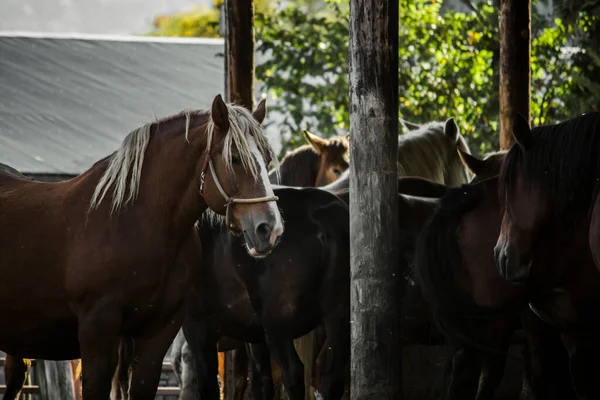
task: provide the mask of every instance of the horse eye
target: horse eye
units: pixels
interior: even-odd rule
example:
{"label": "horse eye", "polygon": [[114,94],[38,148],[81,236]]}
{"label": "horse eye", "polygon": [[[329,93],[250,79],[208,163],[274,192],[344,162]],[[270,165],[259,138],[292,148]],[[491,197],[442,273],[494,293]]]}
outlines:
{"label": "horse eye", "polygon": [[239,156],[232,156],[232,163],[235,165],[239,165],[241,164],[241,160]]}
{"label": "horse eye", "polygon": [[341,171],[337,168],[333,168],[333,173],[337,175],[341,175]]}

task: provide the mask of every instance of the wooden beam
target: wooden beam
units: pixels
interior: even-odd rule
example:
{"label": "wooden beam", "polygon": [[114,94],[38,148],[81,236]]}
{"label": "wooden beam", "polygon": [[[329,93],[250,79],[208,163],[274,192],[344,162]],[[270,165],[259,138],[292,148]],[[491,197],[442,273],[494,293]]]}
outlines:
{"label": "wooden beam", "polygon": [[[250,0],[225,0],[224,5],[225,19],[225,75],[226,101],[246,106],[250,110],[254,110],[254,45],[255,41],[254,34],[254,2]],[[234,391],[236,387],[236,372],[235,363],[248,362],[247,354],[238,353],[247,351],[243,348],[227,352],[224,356],[224,368],[223,391],[225,400],[233,399]],[[246,396],[251,392],[247,389]]]}
{"label": "wooden beam", "polygon": [[500,116],[500,148],[507,149],[513,144],[512,128],[516,115],[520,113],[530,120],[530,47],[531,25],[531,0],[501,0],[499,19],[500,41],[500,86],[499,90]]}
{"label": "wooden beam", "polygon": [[398,265],[399,260],[397,247],[398,231],[397,164],[398,122],[398,26],[399,0],[350,0],[350,38],[349,59],[351,151],[350,175],[351,309],[351,399],[402,399],[401,372],[400,315],[399,303],[401,286]]}
{"label": "wooden beam", "polygon": [[254,24],[254,5],[252,0],[225,0],[225,6],[226,34],[225,38],[226,60],[226,84],[227,100],[234,103],[241,104],[253,109],[254,105],[254,44],[255,40],[253,22]]}
{"label": "wooden beam", "polygon": [[[35,395],[41,394],[41,391],[39,386],[35,385],[24,385],[22,388],[21,395],[28,394],[37,394]],[[6,386],[4,385],[0,385],[0,394],[4,394],[6,391]]]}
{"label": "wooden beam", "polygon": [[73,381],[73,373],[70,361],[50,361],[38,359],[35,366],[35,370],[42,396],[45,399],[61,399],[70,400],[75,398],[75,393]]}

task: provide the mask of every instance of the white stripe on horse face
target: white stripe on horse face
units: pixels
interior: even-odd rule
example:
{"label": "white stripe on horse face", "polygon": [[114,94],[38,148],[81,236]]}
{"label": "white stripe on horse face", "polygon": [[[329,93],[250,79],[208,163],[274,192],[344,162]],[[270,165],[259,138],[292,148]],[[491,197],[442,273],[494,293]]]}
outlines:
{"label": "white stripe on horse face", "polygon": [[[256,161],[259,168],[259,175],[262,186],[265,188],[265,196],[268,197],[274,196],[274,192],[269,179],[267,167],[263,157],[258,148],[255,138],[249,134],[248,137],[249,147]],[[270,210],[275,218],[276,222],[271,235],[279,236],[283,231],[283,222],[276,202],[272,201],[267,203]]]}

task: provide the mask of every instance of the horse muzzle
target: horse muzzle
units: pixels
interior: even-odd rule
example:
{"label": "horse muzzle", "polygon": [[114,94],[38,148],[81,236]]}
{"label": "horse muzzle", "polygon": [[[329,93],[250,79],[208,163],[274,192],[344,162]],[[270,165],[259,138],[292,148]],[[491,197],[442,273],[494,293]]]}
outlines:
{"label": "horse muzzle", "polygon": [[506,281],[517,284],[525,283],[529,277],[531,268],[531,260],[528,264],[523,265],[517,252],[511,247],[501,244],[497,244],[494,248],[494,259],[499,273]]}
{"label": "horse muzzle", "polygon": [[254,229],[249,229],[242,231],[245,239],[248,252],[253,258],[263,258],[269,255],[274,248],[279,244],[283,231],[283,227],[279,226],[275,226],[267,222],[261,222],[255,225]]}

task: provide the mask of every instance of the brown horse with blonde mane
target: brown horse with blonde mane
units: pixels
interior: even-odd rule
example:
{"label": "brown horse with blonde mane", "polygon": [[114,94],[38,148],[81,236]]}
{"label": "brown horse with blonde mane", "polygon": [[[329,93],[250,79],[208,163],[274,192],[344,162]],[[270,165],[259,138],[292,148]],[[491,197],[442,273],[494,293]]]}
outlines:
{"label": "brown horse with blonde mane", "polygon": [[[158,387],[163,357],[181,325],[184,300],[194,273],[201,261],[200,244],[193,225],[207,208],[226,216],[227,226],[234,234],[244,236],[246,249],[253,258],[265,257],[277,244],[284,228],[267,173],[267,165],[275,157],[260,127],[267,111],[262,101],[253,113],[239,106],[225,104],[217,95],[210,110],[188,111],[143,126],[128,134],[120,148],[79,176],[66,182],[44,183],[28,180],[14,174],[0,172],[0,229],[2,233],[0,271],[0,312],[7,323],[0,330],[0,349],[16,357],[60,360],[81,358],[83,366],[83,397],[87,400],[109,398],[121,338],[135,339],[135,362],[129,394],[133,398],[153,398]],[[37,290],[29,290],[33,281]]]}

